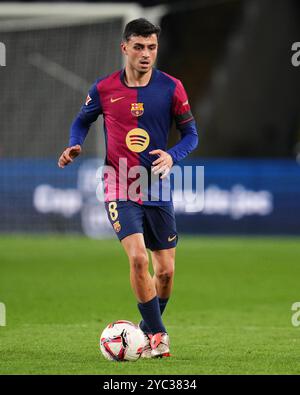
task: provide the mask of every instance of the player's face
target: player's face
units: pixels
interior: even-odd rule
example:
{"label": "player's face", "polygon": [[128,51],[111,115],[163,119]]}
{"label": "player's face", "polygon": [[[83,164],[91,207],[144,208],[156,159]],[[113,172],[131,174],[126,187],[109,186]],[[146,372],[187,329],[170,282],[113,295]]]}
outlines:
{"label": "player's face", "polygon": [[127,62],[130,67],[137,71],[141,73],[146,73],[150,71],[156,60],[158,47],[158,42],[156,33],[151,35],[147,37],[139,36],[131,36],[127,42],[123,42],[121,45],[123,53],[127,56]]}

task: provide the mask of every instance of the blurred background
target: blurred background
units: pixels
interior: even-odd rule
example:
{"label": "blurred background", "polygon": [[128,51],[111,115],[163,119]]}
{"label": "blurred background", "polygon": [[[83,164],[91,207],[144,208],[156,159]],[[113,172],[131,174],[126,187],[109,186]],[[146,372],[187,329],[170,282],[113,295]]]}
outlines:
{"label": "blurred background", "polygon": [[[155,1],[145,0],[132,2],[0,2],[0,356],[0,374],[177,374],[300,374],[299,308],[300,248],[300,0],[233,0]],[[96,199],[96,172],[105,155],[102,117],[91,128],[83,148],[83,154],[64,170],[57,167],[58,158],[68,143],[70,126],[86,98],[88,89],[96,79],[123,67],[120,45],[122,31],[127,22],[142,16],[162,26],[157,67],[182,80],[187,91],[200,136],[199,147],[180,165],[205,166],[205,208],[195,203],[183,204],[175,203],[179,242],[176,252],[176,277],[174,291],[163,318],[171,338],[173,360],[165,364],[152,360],[129,364],[111,364],[100,358],[98,350],[99,334],[109,322],[124,319],[139,323],[140,317],[136,305],[136,297],[129,287],[127,258],[107,219],[103,204]],[[174,145],[180,137],[174,126],[170,134],[169,146]]]}
{"label": "blurred background", "polygon": [[[300,68],[292,64],[293,43],[300,41],[300,3],[295,0],[188,0],[183,1],[95,2],[41,2],[0,3],[0,41],[6,46],[5,59],[0,68],[0,134],[0,233],[76,233],[98,238],[114,236],[102,205],[97,201],[95,193],[97,181],[95,173],[105,154],[101,117],[91,129],[84,146],[84,155],[64,170],[57,168],[57,159],[67,144],[70,126],[85,99],[89,87],[99,77],[124,67],[119,47],[122,30],[129,20],[143,16],[162,26],[158,68],[182,80],[187,90],[200,135],[200,145],[184,163],[205,166],[205,205],[203,211],[196,205],[175,205],[179,232],[201,234],[300,234],[300,108],[298,94],[300,90]],[[176,130],[171,130],[169,146],[173,146],[180,137]]]}

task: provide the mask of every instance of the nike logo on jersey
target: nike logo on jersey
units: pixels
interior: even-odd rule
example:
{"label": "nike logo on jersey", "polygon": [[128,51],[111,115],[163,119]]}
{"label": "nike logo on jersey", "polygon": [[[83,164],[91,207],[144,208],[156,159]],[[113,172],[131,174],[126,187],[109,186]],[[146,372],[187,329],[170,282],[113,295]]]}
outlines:
{"label": "nike logo on jersey", "polygon": [[172,237],[170,235],[168,238],[168,242],[171,242],[175,240],[177,236],[176,235]]}
{"label": "nike logo on jersey", "polygon": [[126,97],[121,97],[113,99],[111,96],[110,102],[113,103],[125,98]]}
{"label": "nike logo on jersey", "polygon": [[188,104],[188,100],[186,100],[183,104],[182,102],[182,106],[187,105]]}

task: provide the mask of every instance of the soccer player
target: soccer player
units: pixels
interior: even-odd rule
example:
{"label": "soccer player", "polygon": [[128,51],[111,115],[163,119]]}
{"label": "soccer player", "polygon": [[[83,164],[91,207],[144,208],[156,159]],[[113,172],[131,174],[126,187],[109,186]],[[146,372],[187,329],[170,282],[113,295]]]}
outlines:
{"label": "soccer player", "polygon": [[[121,45],[121,49],[126,61],[124,69],[98,79],[89,91],[86,101],[71,127],[69,145],[59,158],[58,165],[62,168],[70,163],[79,155],[90,126],[101,114],[103,115],[106,146],[106,156],[105,163],[113,168],[118,177],[124,172],[119,166],[119,159],[125,159],[128,167],[125,171],[126,176],[132,168],[139,165],[145,167],[151,185],[152,176],[157,175],[160,189],[172,166],[187,156],[198,145],[198,136],[195,123],[184,87],[179,80],[153,67],[157,57],[160,28],[143,18],[130,21],[125,28]],[[175,250],[178,238],[172,199],[166,200],[161,199],[161,188],[157,199],[152,199],[142,191],[142,187],[138,188],[138,199],[130,197],[129,190],[136,178],[129,176],[125,184],[120,181],[114,184],[109,181],[109,177],[104,177],[105,193],[105,205],[108,217],[129,259],[131,285],[138,302],[138,308],[142,317],[140,325],[148,342],[141,357],[159,357],[170,356],[169,336],[162,320],[162,315],[172,292],[175,261]],[[167,151],[168,136],[173,119],[181,135],[181,140]],[[151,250],[151,257],[154,275],[150,275],[147,248]]]}

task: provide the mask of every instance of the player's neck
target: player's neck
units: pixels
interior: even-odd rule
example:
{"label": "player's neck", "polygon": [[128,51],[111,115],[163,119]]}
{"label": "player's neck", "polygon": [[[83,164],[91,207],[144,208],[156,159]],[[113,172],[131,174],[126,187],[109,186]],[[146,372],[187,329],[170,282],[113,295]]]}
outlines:
{"label": "player's neck", "polygon": [[125,70],[124,78],[127,86],[131,87],[146,86],[149,82],[151,78],[152,74],[152,68],[146,73],[140,73],[126,65]]}

